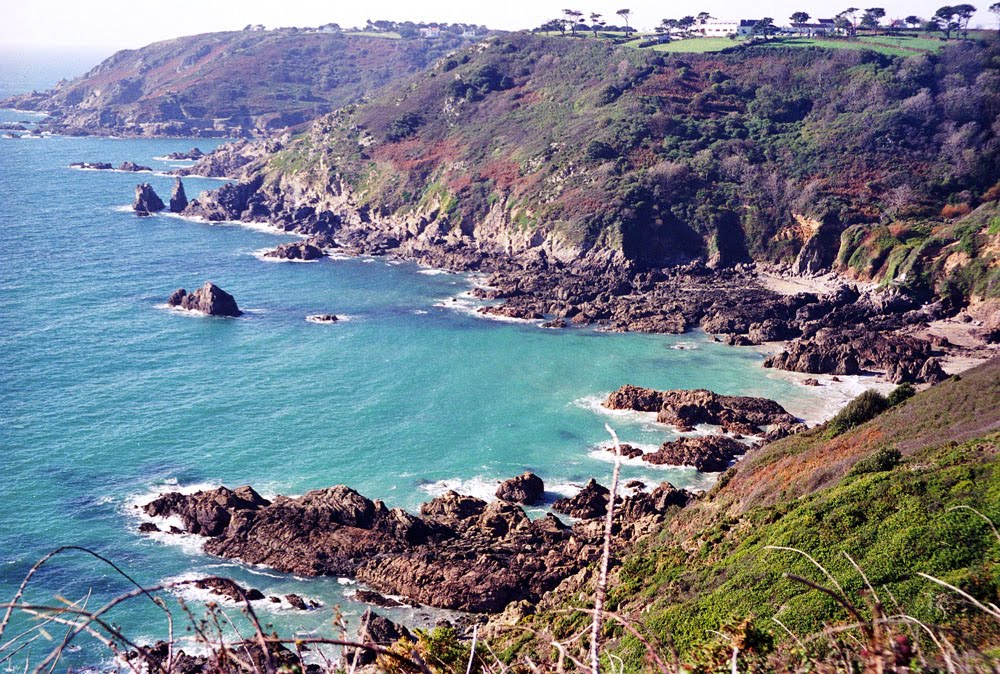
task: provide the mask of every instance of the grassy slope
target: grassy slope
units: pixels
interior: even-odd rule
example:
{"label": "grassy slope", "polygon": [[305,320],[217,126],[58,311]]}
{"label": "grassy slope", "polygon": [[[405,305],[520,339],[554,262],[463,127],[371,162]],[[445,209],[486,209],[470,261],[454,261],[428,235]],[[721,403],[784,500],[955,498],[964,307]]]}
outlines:
{"label": "grassy slope", "polygon": [[[997,45],[953,44],[940,54],[893,59],[866,51],[756,48],[730,54],[663,54],[614,46],[602,40],[512,35],[467,50],[362,105],[325,120],[271,163],[274,171],[298,170],[319,186],[332,178],[309,167],[329,166],[360,192],[367,205],[400,213],[440,199],[448,227],[469,228],[499,203],[519,228],[553,230],[584,250],[604,246],[655,263],[707,253],[714,236],[758,259],[790,261],[819,220],[847,232],[837,263],[835,244],[827,250],[829,261],[861,278],[891,281],[908,269],[923,268],[957,242],[950,219],[998,195],[988,191],[1000,173],[1000,144],[994,124],[1000,104]],[[973,253],[985,255],[971,285],[993,287],[979,281],[996,254],[984,228]],[[919,232],[934,244],[905,259],[917,239],[904,232]],[[913,274],[905,282],[943,285],[944,279]],[[733,221],[741,227],[743,237],[731,237]]]}
{"label": "grassy slope", "polygon": [[[785,637],[770,619],[775,615],[801,639],[819,631],[825,623],[847,623],[848,615],[829,598],[781,576],[786,571],[829,586],[830,582],[802,557],[790,552],[766,550],[767,545],[795,547],[810,553],[835,576],[855,603],[863,607],[863,581],[842,553],[849,553],[865,572],[891,613],[902,610],[926,622],[958,628],[955,640],[967,638],[981,648],[1000,646],[998,625],[915,573],[923,571],[963,588],[981,600],[997,602],[1000,597],[1000,546],[986,523],[969,510],[951,510],[955,505],[972,506],[1000,523],[1000,471],[996,462],[1000,432],[1000,358],[926,391],[868,423],[828,441],[822,429],[777,442],[749,456],[729,473],[709,497],[680,512],[659,535],[624,557],[612,595],[614,608],[639,620],[661,641],[673,640],[687,661],[724,666],[730,650],[725,639],[717,639],[712,629],[732,634],[744,620],[781,640]],[[889,447],[902,452],[902,463],[891,470],[861,472],[859,461]],[[615,644],[633,672],[643,669],[643,648],[628,635]],[[567,633],[579,623],[551,613],[535,620]],[[580,597],[567,598],[578,606]]]}
{"label": "grassy slope", "polygon": [[389,40],[378,37],[310,33],[289,29],[259,32],[247,31],[200,34],[152,44],[140,49],[120,51],[81,77],[58,85],[53,91],[20,100],[16,104],[45,110],[66,109],[73,116],[106,126],[125,123],[191,121],[210,128],[214,119],[230,119],[236,124],[270,123],[278,127],[306,121],[357,99],[396,78],[419,71],[459,42],[416,40]]}

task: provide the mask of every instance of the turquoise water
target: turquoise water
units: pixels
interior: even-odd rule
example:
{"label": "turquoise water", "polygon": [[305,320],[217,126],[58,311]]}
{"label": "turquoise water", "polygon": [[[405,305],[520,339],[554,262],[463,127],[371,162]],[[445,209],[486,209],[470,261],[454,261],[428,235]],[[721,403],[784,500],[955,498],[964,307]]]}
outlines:
{"label": "turquoise water", "polygon": [[[344,597],[352,587],[335,579],[297,579],[213,559],[200,553],[196,539],[166,542],[137,534],[133,504],[144,494],[178,486],[252,484],[265,494],[300,492],[344,482],[368,496],[411,509],[448,487],[487,496],[498,480],[529,469],[541,475],[556,497],[593,476],[607,479],[611,466],[595,448],[608,439],[603,424],[612,423],[625,441],[657,445],[671,433],[642,415],[603,413],[596,403],[625,382],[659,388],[704,387],[725,393],[767,395],[800,412],[817,404],[816,392],[766,374],[755,350],[727,348],[698,335],[664,336],[609,334],[588,329],[544,330],[534,325],[489,321],[455,307],[473,280],[384,259],[330,259],[311,264],[265,263],[253,254],[289,238],[233,225],[210,225],[168,216],[137,219],[126,208],[137,180],[148,180],[165,197],[172,177],[70,170],[70,161],[133,161],[168,169],[153,157],[197,145],[208,151],[214,143],[203,140],[126,140],[56,137],[33,140],[0,139],[0,448],[0,597],[7,599],[34,560],[58,545],[85,545],[111,558],[147,585],[195,572],[226,573],[269,594],[292,591],[322,600],[328,608],[310,613],[260,609],[281,632],[330,632],[331,606],[341,604],[349,618],[364,609]],[[94,561],[77,555],[58,559],[40,573],[27,598],[43,602],[57,595],[78,599],[93,591],[92,605],[129,588],[124,581]],[[192,317],[165,310],[161,304],[175,287],[196,288],[209,279],[233,294],[247,315],[235,320]],[[166,623],[151,605],[133,601],[113,615],[136,638],[164,637]],[[625,466],[625,477],[703,488],[712,481],[691,470]],[[348,317],[334,326],[308,323],[306,315],[327,312]],[[216,180],[186,180],[188,195],[220,184]],[[106,655],[88,644],[76,657],[83,663]],[[419,620],[425,611],[388,611],[399,620]],[[22,119],[24,115],[7,111],[0,120]]]}

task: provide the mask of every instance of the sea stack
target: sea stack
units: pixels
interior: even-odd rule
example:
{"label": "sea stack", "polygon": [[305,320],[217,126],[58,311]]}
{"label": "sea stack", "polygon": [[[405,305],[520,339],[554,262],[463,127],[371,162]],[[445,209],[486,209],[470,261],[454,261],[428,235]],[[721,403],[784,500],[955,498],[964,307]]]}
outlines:
{"label": "sea stack", "polygon": [[173,213],[180,213],[187,207],[188,201],[181,178],[177,178],[172,191],[169,204],[169,210]]}
{"label": "sea stack", "polygon": [[189,293],[182,287],[172,293],[167,302],[169,306],[203,313],[211,316],[238,317],[243,313],[238,307],[234,297],[210,282],[206,282],[199,290]]}
{"label": "sea stack", "polygon": [[164,204],[155,191],[149,183],[143,183],[137,185],[135,189],[135,196],[133,204],[133,210],[140,216],[148,216],[165,208]]}

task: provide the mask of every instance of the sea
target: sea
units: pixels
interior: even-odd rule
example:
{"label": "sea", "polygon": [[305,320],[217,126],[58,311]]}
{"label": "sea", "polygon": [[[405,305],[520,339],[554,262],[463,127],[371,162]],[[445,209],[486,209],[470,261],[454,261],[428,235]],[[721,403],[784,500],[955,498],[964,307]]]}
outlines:
{"label": "sea", "polygon": [[[166,172],[187,163],[163,159],[168,153],[198,147],[207,152],[221,141],[204,139],[134,139],[48,136],[0,139],[0,602],[10,600],[35,561],[62,545],[88,549],[70,549],[49,560],[31,579],[23,599],[39,605],[71,601],[92,609],[133,588],[207,575],[225,575],[270,595],[298,594],[323,604],[318,610],[298,611],[284,603],[258,602],[262,621],[281,634],[334,636],[368,607],[351,599],[358,586],[352,579],[295,577],[208,556],[195,536],[141,535],[138,505],[164,491],[250,484],[267,497],[345,484],[372,498],[416,512],[421,503],[450,489],[490,499],[499,481],[530,469],[544,479],[549,500],[573,493],[592,476],[608,484],[612,467],[607,424],[625,441],[651,450],[677,433],[648,414],[604,411],[599,402],[624,383],[657,388],[706,388],[722,393],[771,397],[801,417],[817,420],[830,415],[852,391],[801,386],[799,376],[762,369],[763,351],[725,346],[698,332],[678,336],[609,333],[588,326],[546,330],[536,323],[492,320],[479,315],[468,291],[483,280],[390,258],[336,256],[313,263],[266,262],[259,254],[293,237],[233,223],[212,224],[166,215],[138,219],[128,208],[137,182],[149,182],[166,198],[174,181]],[[0,50],[0,96],[46,87],[96,65],[94,54]],[[168,309],[164,301],[175,288],[193,289],[210,280],[234,295],[246,315],[235,320],[188,315]],[[167,637],[166,613],[141,595],[108,613],[135,644]],[[651,467],[630,459],[623,468],[623,479],[707,490],[717,477],[681,467]],[[12,671],[38,662],[54,645],[30,630],[14,646],[34,640],[13,656],[0,650],[0,668]],[[66,649],[65,665],[106,666],[113,657],[104,646],[82,634]],[[154,174],[71,170],[71,161],[126,161],[152,166]],[[178,626],[184,623],[182,603],[197,615],[211,597],[186,590],[166,594]],[[378,609],[409,625],[430,625],[448,615],[427,608]],[[189,197],[222,184],[220,180],[191,178],[184,181]],[[37,624],[18,612],[0,643]],[[36,114],[4,109],[0,122],[37,122]],[[322,325],[305,319],[332,312],[342,320]],[[48,636],[59,639],[64,631],[48,625]]]}

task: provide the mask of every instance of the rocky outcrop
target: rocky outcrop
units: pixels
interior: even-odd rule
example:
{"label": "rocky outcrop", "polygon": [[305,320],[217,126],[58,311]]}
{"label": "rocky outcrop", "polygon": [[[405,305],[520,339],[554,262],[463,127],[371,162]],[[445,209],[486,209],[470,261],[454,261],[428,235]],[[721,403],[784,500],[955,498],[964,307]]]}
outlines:
{"label": "rocky outcrop", "polygon": [[311,241],[297,241],[283,244],[272,250],[264,253],[264,257],[275,259],[306,261],[318,260],[327,254],[321,248]]}
{"label": "rocky outcrop", "polygon": [[266,653],[256,638],[228,645],[232,652],[240,653],[240,657],[219,658],[215,653],[190,655],[176,645],[161,641],[149,646],[142,646],[123,655],[124,660],[133,668],[144,671],[174,672],[178,674],[274,674],[285,671],[301,671],[305,674],[321,674],[322,668],[316,664],[308,664],[303,666],[298,655],[281,644],[268,643]]}
{"label": "rocky outcrop", "polygon": [[692,430],[696,424],[712,424],[721,426],[725,431],[750,435],[758,434],[761,426],[779,425],[790,426],[798,424],[798,420],[775,401],[757,397],[720,395],[707,390],[671,390],[662,392],[630,385],[626,385],[611,394],[604,404],[608,409],[656,412],[658,422],[673,425],[684,431]]}
{"label": "rocky outcrop", "polygon": [[710,435],[697,437],[681,437],[676,440],[666,442],[655,452],[644,454],[643,459],[651,464],[660,465],[691,466],[702,472],[723,472],[739,456],[747,452],[750,447],[732,438],[721,435]]}
{"label": "rocky outcrop", "polygon": [[541,501],[544,491],[544,484],[541,478],[530,472],[526,472],[522,475],[503,481],[494,494],[499,500],[515,503],[534,505]]}
{"label": "rocky outcrop", "polygon": [[[601,531],[578,522],[572,529],[551,514],[532,522],[520,506],[502,501],[489,502],[449,492],[423,505],[420,517],[366,498],[345,486],[312,491],[296,498],[263,499],[249,486],[234,490],[223,488],[191,494],[169,493],[143,507],[148,516],[178,516],[187,531],[207,536],[206,552],[305,576],[330,575],[356,577],[379,593],[398,595],[432,606],[478,612],[495,612],[516,601],[536,601],[546,592],[599,556]],[[621,536],[648,529],[663,518],[664,509],[685,500],[667,488],[650,494],[640,493],[622,499],[622,510],[615,522]],[[570,511],[581,517],[597,517],[606,508],[607,490],[592,482],[574,500]],[[618,537],[616,547],[627,539]]]}
{"label": "rocky outcrop", "polygon": [[181,179],[177,178],[173,187],[169,203],[169,210],[173,213],[181,213],[187,208],[188,202],[183,183]]}
{"label": "rocky outcrop", "polygon": [[210,282],[206,282],[199,290],[189,294],[185,289],[181,288],[173,292],[166,302],[169,306],[187,310],[200,312],[210,316],[235,317],[242,315],[242,311],[238,307],[232,295]]}
{"label": "rocky outcrop", "polygon": [[[407,628],[367,609],[359,619],[358,636],[358,641],[362,643],[385,647],[389,646],[404,638],[412,640],[413,636]],[[346,657],[347,661],[357,665],[369,665],[375,663],[377,658],[374,650],[359,649],[355,652],[347,652]]]}
{"label": "rocky outcrop", "polygon": [[137,164],[131,161],[124,161],[119,166],[117,170],[125,172],[152,172],[153,168]]}
{"label": "rocky outcrop", "polygon": [[149,183],[143,183],[136,186],[132,209],[140,216],[149,216],[156,212],[162,211],[165,207],[163,202]]}
{"label": "rocky outcrop", "polygon": [[610,493],[608,489],[591,479],[576,495],[556,500],[551,506],[554,511],[580,519],[589,519],[606,516],[607,508]]}
{"label": "rocky outcrop", "polygon": [[206,154],[197,147],[195,147],[185,152],[175,152],[169,153],[164,157],[169,160],[197,160],[202,158]]}
{"label": "rocky outcrop", "polygon": [[207,577],[209,578],[200,579],[193,582],[194,587],[208,591],[212,594],[226,598],[239,603],[264,599],[264,595],[259,590],[251,588],[247,589],[230,579],[221,577]]}
{"label": "rocky outcrop", "polygon": [[881,333],[861,328],[853,329],[830,329],[819,330],[813,337],[793,340],[783,352],[769,357],[764,361],[764,367],[773,367],[800,372],[818,374],[853,375],[869,372],[885,372],[888,380],[894,383],[936,382],[945,378],[930,343],[924,340],[909,336]]}

